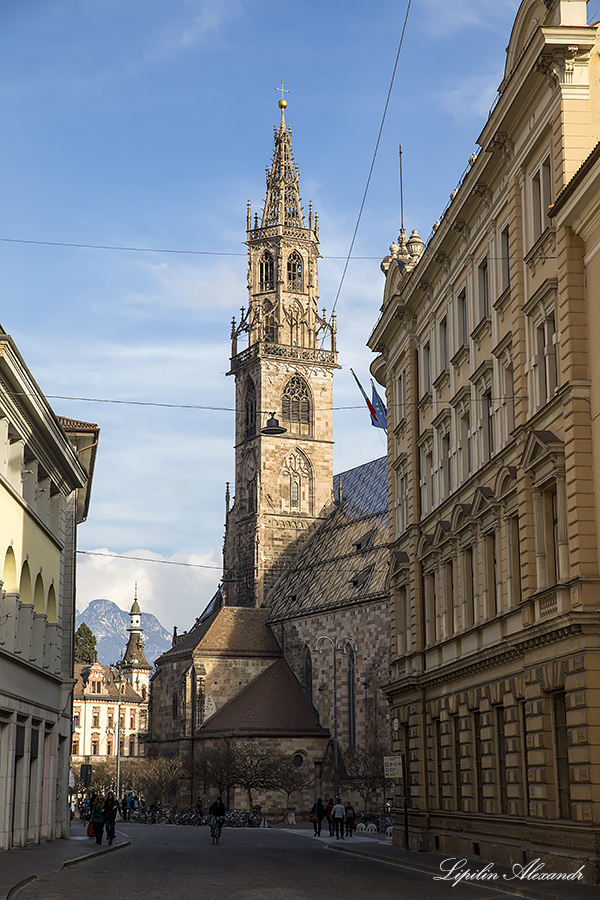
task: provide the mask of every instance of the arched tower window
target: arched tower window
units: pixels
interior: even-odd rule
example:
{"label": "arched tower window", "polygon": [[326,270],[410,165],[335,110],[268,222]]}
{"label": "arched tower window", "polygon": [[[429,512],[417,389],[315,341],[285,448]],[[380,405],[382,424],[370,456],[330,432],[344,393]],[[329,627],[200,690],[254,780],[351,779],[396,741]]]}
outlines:
{"label": "arched tower window", "polygon": [[287,382],[282,395],[282,416],[289,433],[310,436],[311,412],[310,392],[306,382],[301,376],[295,375]]}
{"label": "arched tower window", "polygon": [[253,381],[249,380],[246,388],[244,400],[244,438],[253,437],[256,433],[256,393]]}
{"label": "arched tower window", "polygon": [[296,448],[285,459],[279,478],[281,502],[281,511],[295,514],[302,513],[312,513],[313,505],[313,483],[312,468],[309,460],[300,448]]}
{"label": "arched tower window", "polygon": [[348,658],[348,665],[347,674],[348,678],[347,685],[348,709],[347,713],[348,733],[348,745],[352,750],[356,744],[356,708],[355,685],[356,672],[355,671],[355,653],[351,646],[347,644],[346,651]]}
{"label": "arched tower window", "polygon": [[259,266],[259,287],[260,291],[271,291],[274,287],[274,263],[272,255],[269,251],[265,251],[260,259]]}
{"label": "arched tower window", "polygon": [[303,261],[301,256],[298,251],[294,251],[288,256],[287,267],[287,275],[288,289],[303,291]]}
{"label": "arched tower window", "polygon": [[264,317],[264,339],[268,342],[277,343],[278,339],[278,326],[273,311],[272,305],[269,301],[265,301],[263,305]]}
{"label": "arched tower window", "polygon": [[303,685],[311,700],[313,695],[313,686],[312,663],[310,649],[306,646],[303,663]]}

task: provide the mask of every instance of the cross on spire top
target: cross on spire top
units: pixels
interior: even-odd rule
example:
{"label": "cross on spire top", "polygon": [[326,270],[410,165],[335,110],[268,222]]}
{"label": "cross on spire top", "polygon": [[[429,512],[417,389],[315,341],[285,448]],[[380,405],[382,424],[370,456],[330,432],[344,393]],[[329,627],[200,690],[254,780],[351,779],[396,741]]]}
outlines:
{"label": "cross on spire top", "polygon": [[289,93],[292,91],[288,89],[284,89],[284,82],[282,79],[281,84],[281,88],[275,88],[276,91],[281,91],[281,99],[278,104],[282,109],[287,106],[287,102],[284,97],[284,93]]}

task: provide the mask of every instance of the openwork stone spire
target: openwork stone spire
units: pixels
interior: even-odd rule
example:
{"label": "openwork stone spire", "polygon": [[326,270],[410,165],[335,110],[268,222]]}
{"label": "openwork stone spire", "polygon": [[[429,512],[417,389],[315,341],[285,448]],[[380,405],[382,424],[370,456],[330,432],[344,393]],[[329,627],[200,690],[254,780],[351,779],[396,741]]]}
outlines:
{"label": "openwork stone spire", "polygon": [[283,99],[278,104],[281,110],[281,120],[279,131],[275,133],[275,149],[271,169],[267,171],[267,193],[261,227],[288,226],[304,228],[299,187],[299,169],[294,163],[291,144],[291,129],[285,126],[284,111],[288,103]]}

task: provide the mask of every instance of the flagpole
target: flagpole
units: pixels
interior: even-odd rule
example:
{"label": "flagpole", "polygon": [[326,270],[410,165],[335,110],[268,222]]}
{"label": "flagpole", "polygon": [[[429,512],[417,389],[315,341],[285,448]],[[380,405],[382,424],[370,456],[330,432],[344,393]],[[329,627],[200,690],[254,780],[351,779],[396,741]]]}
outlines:
{"label": "flagpole", "polygon": [[402,164],[402,152],[401,145],[399,142],[399,170],[400,192],[400,201],[401,223],[401,234],[404,227],[403,197],[403,187]]}

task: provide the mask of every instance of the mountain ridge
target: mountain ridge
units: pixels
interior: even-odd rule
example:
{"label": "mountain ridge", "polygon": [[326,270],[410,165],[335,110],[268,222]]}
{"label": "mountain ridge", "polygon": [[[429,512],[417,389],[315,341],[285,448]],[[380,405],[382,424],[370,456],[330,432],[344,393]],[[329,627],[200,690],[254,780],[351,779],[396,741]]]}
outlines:
{"label": "mountain ridge", "polygon": [[[82,612],[76,611],[76,630],[84,621],[95,635],[97,642],[96,647],[99,662],[105,665],[122,659],[130,636],[127,630],[131,623],[129,611],[123,610],[115,603],[107,599],[100,598],[92,600]],[[152,666],[156,658],[171,648],[171,635],[153,614],[141,612],[142,636],[146,658]]]}

